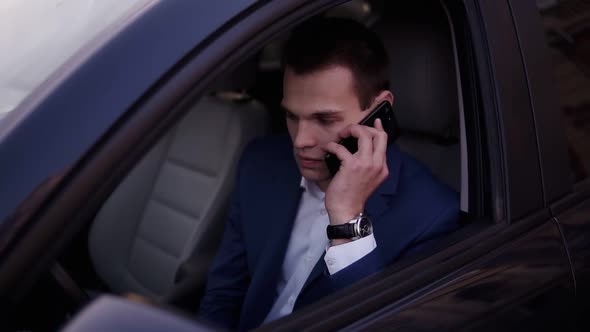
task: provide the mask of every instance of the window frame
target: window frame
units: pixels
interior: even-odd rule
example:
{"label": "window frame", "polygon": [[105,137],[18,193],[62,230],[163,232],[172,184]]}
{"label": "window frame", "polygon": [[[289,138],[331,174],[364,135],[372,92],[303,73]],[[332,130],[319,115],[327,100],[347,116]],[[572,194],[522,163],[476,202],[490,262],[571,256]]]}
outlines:
{"label": "window frame", "polygon": [[538,146],[542,176],[544,199],[546,205],[572,191],[573,184],[571,180],[564,123],[561,114],[561,109],[558,96],[554,91],[553,67],[542,21],[540,12],[535,2],[528,2],[509,0],[509,4],[519,39],[521,57],[526,70],[527,82],[530,92],[530,101],[534,116],[534,123]]}

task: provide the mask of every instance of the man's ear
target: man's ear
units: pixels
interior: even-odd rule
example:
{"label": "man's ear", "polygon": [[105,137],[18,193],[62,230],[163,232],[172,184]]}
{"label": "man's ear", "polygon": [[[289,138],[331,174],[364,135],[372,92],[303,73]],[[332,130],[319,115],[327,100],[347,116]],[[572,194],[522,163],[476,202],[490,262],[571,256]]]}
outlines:
{"label": "man's ear", "polygon": [[375,99],[372,107],[370,108],[374,108],[375,107],[383,101],[386,100],[391,104],[393,105],[394,97],[392,92],[388,90],[384,90],[379,93],[379,94]]}

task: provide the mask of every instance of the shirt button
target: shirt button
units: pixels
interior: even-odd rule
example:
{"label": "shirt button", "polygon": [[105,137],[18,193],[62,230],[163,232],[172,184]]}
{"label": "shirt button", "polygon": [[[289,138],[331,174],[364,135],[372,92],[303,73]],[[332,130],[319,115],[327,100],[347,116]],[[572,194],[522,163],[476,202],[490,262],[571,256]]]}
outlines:
{"label": "shirt button", "polygon": [[288,301],[289,305],[293,305],[295,301],[295,300],[294,296],[291,296]]}
{"label": "shirt button", "polygon": [[327,212],[325,212],[327,211],[322,209],[320,212],[321,215],[326,215]]}
{"label": "shirt button", "polygon": [[331,266],[334,265],[335,261],[332,259],[328,259],[327,262],[327,264]]}

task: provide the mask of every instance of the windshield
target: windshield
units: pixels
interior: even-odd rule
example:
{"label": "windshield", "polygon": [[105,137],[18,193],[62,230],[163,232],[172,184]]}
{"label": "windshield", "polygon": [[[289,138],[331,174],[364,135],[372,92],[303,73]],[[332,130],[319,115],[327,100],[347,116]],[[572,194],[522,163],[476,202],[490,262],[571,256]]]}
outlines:
{"label": "windshield", "polygon": [[0,48],[2,52],[0,59],[0,122],[26,97],[51,74],[85,44],[114,22],[137,11],[152,0],[0,0]]}

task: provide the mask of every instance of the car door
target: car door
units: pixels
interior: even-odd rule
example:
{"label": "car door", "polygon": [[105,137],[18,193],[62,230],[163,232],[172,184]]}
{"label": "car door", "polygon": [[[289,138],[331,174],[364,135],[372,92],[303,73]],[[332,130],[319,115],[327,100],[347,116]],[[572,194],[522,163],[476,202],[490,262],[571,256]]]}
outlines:
{"label": "car door", "polygon": [[527,66],[527,72],[536,124],[543,180],[545,204],[550,207],[554,219],[558,224],[567,244],[567,251],[575,277],[574,284],[576,295],[577,317],[580,330],[587,330],[590,322],[587,317],[587,310],[589,298],[589,270],[588,231],[590,224],[590,147],[588,143],[590,139],[590,64],[589,60],[590,38],[588,28],[590,21],[590,6],[584,1],[549,1],[533,3],[521,3],[517,1],[511,1],[517,28],[520,32],[523,58]]}
{"label": "car door", "polygon": [[[558,326],[565,320],[573,292],[571,270],[558,226],[545,203],[533,113],[525,71],[508,1],[443,1],[452,20],[464,102],[470,164],[468,225],[453,236],[435,245],[427,254],[402,262],[294,314],[262,328],[271,330],[394,329],[514,329],[525,326],[550,327]],[[64,228],[73,233],[93,214],[123,175],[156,139],[181,116],[178,104],[183,102],[189,92],[198,96],[218,76],[278,33],[309,17],[344,1],[275,1],[255,5],[207,39],[206,47],[175,49],[184,57],[167,58],[175,67],[162,66],[158,72],[134,78],[127,86],[134,91],[124,98],[117,93],[109,98],[119,103],[111,105],[92,93],[94,84],[100,87],[112,82],[108,77],[93,83],[90,74],[101,70],[104,58],[100,57],[72,75],[72,81],[61,86],[41,104],[54,111],[62,104],[72,108],[94,104],[97,112],[110,106],[115,112],[89,132],[79,129],[84,140],[70,148],[57,169],[63,169],[84,152],[89,151],[51,198],[51,202],[35,217],[36,225],[23,235],[13,235],[10,253],[6,251],[1,270],[2,291],[15,297],[18,292],[7,290],[12,286],[22,291],[29,280],[18,280],[30,263],[43,256],[45,262],[36,269],[46,268],[60,246],[58,242],[48,252],[45,246]],[[189,27],[199,30],[183,6],[168,3],[163,6],[185,20],[170,33]],[[155,15],[136,27],[158,33],[163,24]],[[121,37],[113,55],[131,49],[122,46],[130,41]],[[77,122],[63,114],[60,118],[74,128]],[[40,126],[42,116],[37,120],[29,120],[32,126]],[[46,173],[35,178],[34,184],[49,174],[47,165]],[[15,165],[5,169],[15,174]],[[70,99],[72,90],[81,93]]]}
{"label": "car door", "polygon": [[[475,330],[479,331],[516,330],[566,330],[571,328],[574,290],[573,277],[559,224],[553,218],[546,200],[547,194],[540,161],[543,156],[536,147],[542,139],[536,126],[529,65],[523,59],[524,46],[515,25],[530,22],[518,22],[508,1],[444,1],[452,23],[465,112],[469,157],[469,208],[466,212],[467,224],[463,229],[433,246],[426,254],[404,261],[284,318],[261,327],[261,331],[330,330]],[[321,9],[317,6],[310,13]]]}

